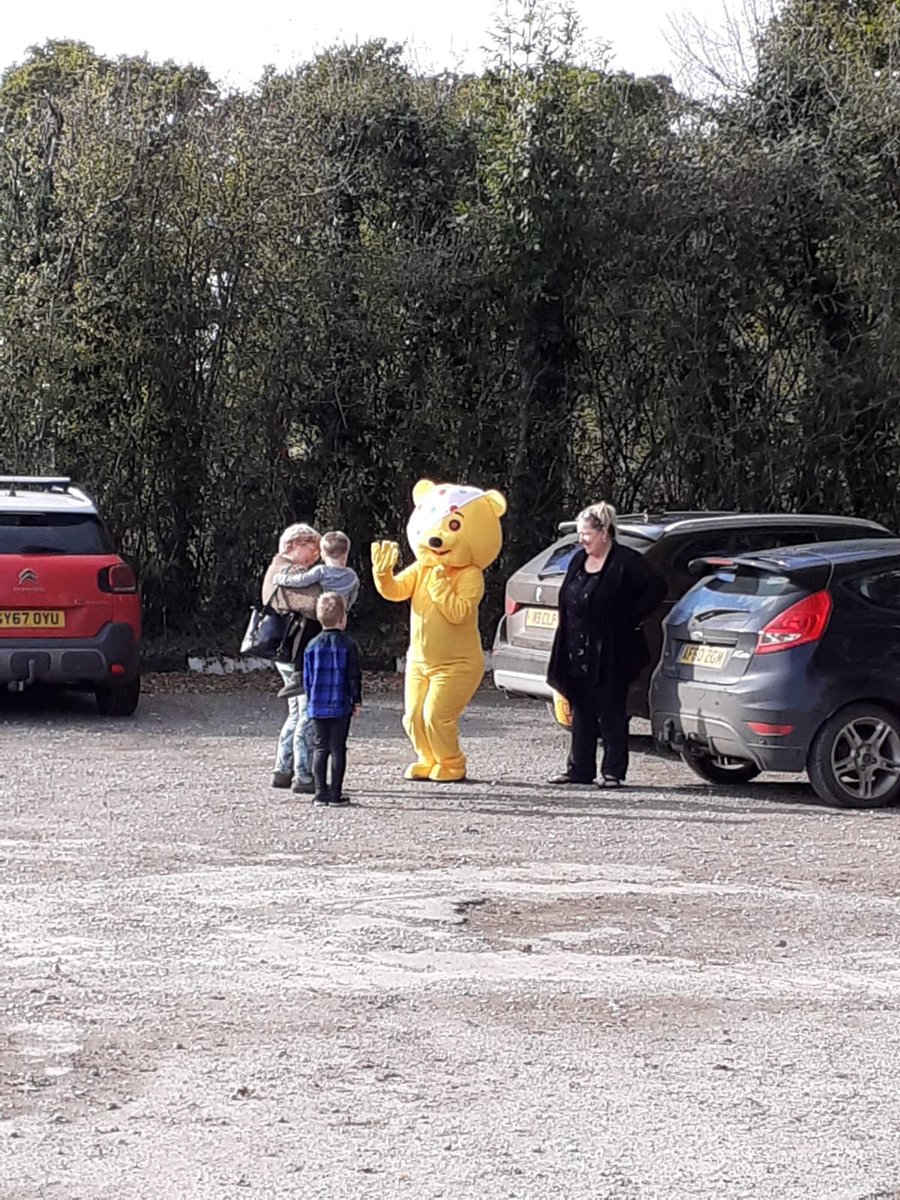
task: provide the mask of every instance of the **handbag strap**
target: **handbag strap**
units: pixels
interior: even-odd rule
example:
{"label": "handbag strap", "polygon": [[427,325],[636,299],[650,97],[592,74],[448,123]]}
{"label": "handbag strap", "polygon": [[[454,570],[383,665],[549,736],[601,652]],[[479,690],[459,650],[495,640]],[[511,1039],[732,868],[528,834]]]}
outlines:
{"label": "handbag strap", "polygon": [[[277,592],[281,590],[282,585],[274,585],[267,599],[263,600],[263,608],[270,608],[272,604],[272,601]],[[277,609],[272,611],[278,611]]]}

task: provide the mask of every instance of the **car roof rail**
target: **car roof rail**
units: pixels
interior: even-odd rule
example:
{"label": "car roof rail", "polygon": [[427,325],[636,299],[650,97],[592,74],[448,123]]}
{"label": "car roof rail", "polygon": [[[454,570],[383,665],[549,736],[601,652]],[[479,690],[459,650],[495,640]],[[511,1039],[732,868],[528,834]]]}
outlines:
{"label": "car roof rail", "polygon": [[72,486],[70,477],[62,476],[32,476],[0,475],[0,487],[8,488],[13,494],[16,489],[52,491],[67,491]]}

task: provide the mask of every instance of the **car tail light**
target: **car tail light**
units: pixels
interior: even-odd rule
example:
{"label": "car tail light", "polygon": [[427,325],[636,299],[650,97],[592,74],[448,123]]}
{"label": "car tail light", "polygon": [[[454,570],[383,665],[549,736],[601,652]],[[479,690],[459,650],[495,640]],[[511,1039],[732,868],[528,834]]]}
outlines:
{"label": "car tail light", "polygon": [[505,613],[508,617],[514,615],[522,606],[516,601],[507,596],[505,600]]}
{"label": "car tail light", "polygon": [[134,570],[125,563],[120,563],[102,569],[98,575],[98,585],[101,591],[116,593],[133,593],[137,591],[137,582]]}
{"label": "car tail light", "polygon": [[791,606],[768,623],[759,634],[756,654],[771,653],[816,641],[821,637],[826,627],[832,607],[830,592],[823,590],[811,595]]}

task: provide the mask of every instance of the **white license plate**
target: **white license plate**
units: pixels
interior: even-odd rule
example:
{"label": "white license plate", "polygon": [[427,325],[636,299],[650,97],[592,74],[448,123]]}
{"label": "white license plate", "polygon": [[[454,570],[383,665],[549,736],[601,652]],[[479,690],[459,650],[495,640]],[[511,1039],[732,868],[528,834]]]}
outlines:
{"label": "white license plate", "polygon": [[721,669],[725,664],[729,655],[729,647],[711,646],[690,643],[683,647],[678,659],[679,664],[693,665],[705,667],[712,669]]}
{"label": "white license plate", "polygon": [[539,628],[555,630],[558,623],[558,610],[552,609],[528,608],[525,614],[525,626],[529,628]]}

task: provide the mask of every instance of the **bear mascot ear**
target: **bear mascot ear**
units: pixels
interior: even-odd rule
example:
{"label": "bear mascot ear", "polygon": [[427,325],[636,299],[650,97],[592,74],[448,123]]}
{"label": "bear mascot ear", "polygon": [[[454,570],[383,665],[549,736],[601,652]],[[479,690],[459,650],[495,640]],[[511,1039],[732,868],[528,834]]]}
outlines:
{"label": "bear mascot ear", "polygon": [[507,512],[507,503],[505,498],[498,490],[490,490],[485,493],[485,496],[497,516],[501,517]]}
{"label": "bear mascot ear", "polygon": [[427,479],[421,479],[415,485],[412,493],[414,504],[417,508],[421,504],[424,499],[437,485],[433,482]]}

